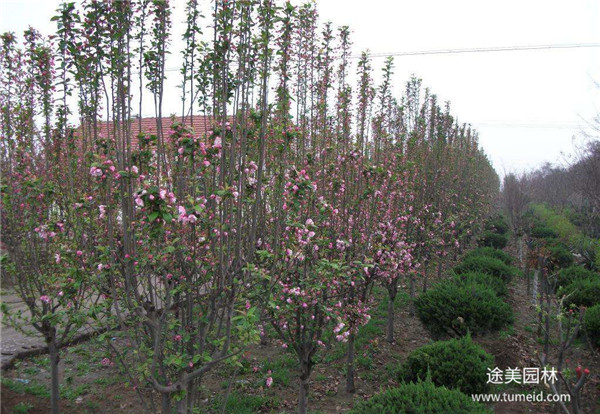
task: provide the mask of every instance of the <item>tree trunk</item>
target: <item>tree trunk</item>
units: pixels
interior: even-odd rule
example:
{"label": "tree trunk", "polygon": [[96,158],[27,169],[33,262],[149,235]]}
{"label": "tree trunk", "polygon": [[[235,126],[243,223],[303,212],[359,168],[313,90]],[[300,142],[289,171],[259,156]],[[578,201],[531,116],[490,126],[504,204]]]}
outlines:
{"label": "tree trunk", "polygon": [[301,365],[300,386],[299,394],[298,411],[299,414],[307,414],[308,400],[309,384],[309,380],[311,372],[311,367],[308,362],[302,361]]}
{"label": "tree trunk", "polygon": [[59,349],[56,342],[56,333],[53,327],[51,334],[47,337],[47,343],[49,351],[50,362],[51,372],[51,414],[59,414],[59,402],[60,398],[59,387],[59,373],[58,366],[60,358],[59,357]]}
{"label": "tree trunk", "polygon": [[[415,283],[416,285],[415,277],[415,273],[411,273],[410,278],[410,295],[411,299],[414,299],[416,295],[416,290]],[[409,312],[410,316],[414,316],[415,312],[414,305],[414,300],[411,300],[410,303]]]}
{"label": "tree trunk", "polygon": [[390,291],[389,298],[388,308],[387,327],[387,336],[386,340],[390,343],[394,343],[394,303],[396,295],[395,290],[394,292]]}
{"label": "tree trunk", "polygon": [[162,413],[160,414],[171,414],[171,399],[169,394],[167,393],[163,393],[162,396]]}
{"label": "tree trunk", "polygon": [[423,272],[423,293],[426,293],[428,288],[428,280],[427,265],[424,265]]}
{"label": "tree trunk", "polygon": [[347,373],[346,390],[349,393],[355,393],[354,374],[354,367],[355,345],[355,335],[356,334],[352,333],[349,335],[348,344],[347,369]]}

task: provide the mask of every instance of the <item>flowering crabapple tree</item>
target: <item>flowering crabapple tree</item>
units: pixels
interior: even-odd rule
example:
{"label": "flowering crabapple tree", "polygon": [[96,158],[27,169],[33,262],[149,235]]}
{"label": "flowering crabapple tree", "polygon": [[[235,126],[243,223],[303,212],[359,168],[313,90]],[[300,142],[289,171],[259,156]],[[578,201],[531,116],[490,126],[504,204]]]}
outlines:
{"label": "flowering crabapple tree", "polygon": [[283,208],[286,212],[286,225],[279,250],[258,252],[265,260],[265,266],[254,270],[268,280],[267,289],[261,296],[268,299],[265,309],[270,317],[272,325],[285,347],[290,347],[296,354],[300,367],[299,378],[300,386],[298,407],[299,413],[306,413],[310,378],[317,353],[325,349],[329,340],[346,342],[349,336],[348,321],[350,312],[360,314],[361,323],[367,322],[370,316],[361,310],[344,307],[344,301],[348,288],[353,285],[352,277],[354,273],[343,260],[343,246],[330,240],[335,236],[331,223],[339,211],[324,200],[317,190],[317,183],[311,179],[306,170],[291,169],[285,186]]}
{"label": "flowering crabapple tree", "polygon": [[[5,270],[15,283],[15,290],[27,307],[26,312],[12,312],[4,306],[4,314],[13,325],[27,334],[32,334],[31,328],[43,336],[49,350],[51,374],[51,411],[56,414],[59,409],[59,385],[58,368],[60,348],[70,341],[87,320],[85,306],[100,299],[91,288],[90,276],[95,258],[95,236],[99,229],[92,213],[94,197],[85,191],[88,181],[83,160],[78,156],[73,132],[59,110],[57,123],[63,128],[51,129],[51,123],[54,64],[50,47],[34,29],[25,32],[25,51],[17,49],[15,35],[8,33],[2,36],[2,89],[0,97],[2,101],[2,180],[1,219],[4,241],[8,254]],[[41,114],[43,129],[39,130],[35,121]],[[60,60],[59,73],[66,71],[64,60]]]}

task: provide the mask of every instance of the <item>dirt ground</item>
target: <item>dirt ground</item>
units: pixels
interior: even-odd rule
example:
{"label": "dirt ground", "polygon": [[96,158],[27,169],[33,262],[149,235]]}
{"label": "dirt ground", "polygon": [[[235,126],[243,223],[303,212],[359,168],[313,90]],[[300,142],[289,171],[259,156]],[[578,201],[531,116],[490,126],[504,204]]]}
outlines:
{"label": "dirt ground", "polygon": [[[408,295],[404,294],[398,298],[395,331],[396,343],[390,344],[385,341],[384,302],[357,342],[357,361],[356,394],[345,393],[345,349],[342,343],[331,349],[316,366],[312,377],[309,401],[310,413],[337,413],[349,410],[355,402],[368,398],[383,388],[397,385],[396,369],[408,353],[417,348],[431,342],[431,337],[418,319],[411,315]],[[223,365],[203,378],[200,412],[257,413],[295,413],[297,390],[293,355],[273,342],[267,345],[250,347],[241,359],[243,368]],[[61,362],[62,408],[65,413],[144,413],[137,392],[147,393],[147,390],[135,390],[116,366],[103,367],[100,361],[107,353],[93,340],[64,350]],[[503,331],[473,338],[495,357],[495,365],[501,369],[538,366],[536,354],[541,348],[536,339],[536,310],[531,298],[527,296],[526,280],[520,279],[511,282],[508,300],[515,312],[515,324]],[[49,408],[48,392],[50,375],[46,355],[17,362],[12,369],[3,373],[1,393],[2,413],[47,413]],[[600,413],[600,357],[582,340],[577,340],[571,352],[568,365],[572,368],[579,364],[590,369],[592,375],[583,392],[584,413]],[[546,403],[498,403],[493,407],[494,413],[553,413],[553,406]],[[503,387],[491,391],[495,393],[525,393],[547,391],[540,387]],[[269,375],[273,377],[273,386],[266,389],[265,378]],[[225,410],[222,412],[225,396],[228,395]]]}

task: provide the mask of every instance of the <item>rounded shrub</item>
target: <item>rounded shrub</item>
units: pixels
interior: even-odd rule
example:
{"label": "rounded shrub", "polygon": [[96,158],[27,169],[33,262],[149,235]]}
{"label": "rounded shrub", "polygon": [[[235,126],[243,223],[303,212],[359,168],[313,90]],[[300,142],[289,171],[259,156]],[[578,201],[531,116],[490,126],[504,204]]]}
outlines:
{"label": "rounded shrub", "polygon": [[548,259],[550,264],[554,269],[561,268],[565,268],[571,266],[574,261],[573,255],[565,244],[559,242],[551,245],[547,247],[549,253],[549,257]]}
{"label": "rounded shrub", "polygon": [[477,334],[500,329],[513,321],[513,315],[511,307],[497,296],[491,288],[476,284],[457,284],[450,280],[437,285],[432,289],[420,295],[415,301],[415,305],[418,317],[434,336],[448,335],[452,336],[464,335],[468,332]]}
{"label": "rounded shrub", "polygon": [[518,276],[519,270],[513,266],[509,266],[500,260],[493,257],[485,256],[471,256],[469,257],[465,257],[458,265],[453,268],[454,273],[459,274],[472,272],[485,273],[501,278],[505,282],[509,282],[514,277]]}
{"label": "rounded shrub", "polygon": [[556,286],[558,288],[566,286],[576,280],[589,278],[600,277],[599,275],[594,272],[583,267],[578,265],[572,265],[572,266],[562,269],[558,272]]}
{"label": "rounded shrub", "polygon": [[584,306],[588,308],[600,303],[600,278],[596,277],[594,278],[578,279],[565,286],[560,288],[557,293],[559,297],[566,296],[562,304],[567,308],[574,306],[579,307]]}
{"label": "rounded shrub", "polygon": [[492,411],[480,403],[474,402],[471,397],[457,390],[453,390],[442,387],[437,387],[430,381],[422,381],[424,382],[400,384],[398,387],[389,389],[374,396],[368,400],[359,402],[349,414],[357,414],[438,414],[457,413],[466,414],[491,414]]}
{"label": "rounded shrub", "polygon": [[506,247],[508,240],[506,236],[502,234],[498,234],[492,231],[486,230],[480,238],[479,241],[479,245],[482,246],[491,247],[499,249]]}
{"label": "rounded shrub", "polygon": [[503,234],[501,235],[507,234],[509,230],[509,226],[507,222],[503,216],[498,215],[498,216],[493,217],[487,222],[486,226],[486,230],[488,230],[498,234]]}
{"label": "rounded shrub", "polygon": [[593,345],[600,348],[600,304],[596,304],[598,305],[593,306],[586,310],[584,317],[583,326],[585,331]]}
{"label": "rounded shrub", "polygon": [[405,361],[401,366],[399,373],[399,381],[412,382],[426,379],[428,375],[435,385],[458,389],[466,394],[479,393],[486,393],[489,389],[488,378],[487,374],[488,370],[493,368],[494,360],[493,356],[485,352],[482,347],[472,342],[470,335],[461,338],[435,342],[430,345],[424,346],[410,353]]}
{"label": "rounded shrub", "polygon": [[503,297],[508,294],[508,290],[504,281],[500,278],[496,276],[487,273],[470,272],[466,273],[456,274],[453,279],[455,283],[467,285],[474,284],[478,284],[484,287],[487,287],[492,289],[496,295]]}
{"label": "rounded shrub", "polygon": [[507,265],[512,265],[514,259],[507,253],[502,250],[490,247],[479,247],[467,253],[464,257],[479,256],[486,256],[501,260],[503,262]]}
{"label": "rounded shrub", "polygon": [[530,236],[535,238],[542,239],[549,239],[556,238],[560,235],[553,230],[542,223],[538,222],[531,227]]}

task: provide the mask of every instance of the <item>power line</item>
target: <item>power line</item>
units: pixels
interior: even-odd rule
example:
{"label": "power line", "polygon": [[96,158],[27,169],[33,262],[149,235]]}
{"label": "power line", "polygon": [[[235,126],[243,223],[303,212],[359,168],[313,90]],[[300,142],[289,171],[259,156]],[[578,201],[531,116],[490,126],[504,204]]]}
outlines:
{"label": "power line", "polygon": [[[383,53],[376,53],[368,55],[372,58],[387,57],[415,56],[420,55],[462,54],[467,53],[478,53],[503,52],[537,50],[564,49],[591,48],[600,47],[600,43],[578,43],[574,44],[558,44],[536,45],[505,46],[493,47],[466,48],[464,49],[446,49],[430,50],[414,51]],[[359,58],[359,55],[354,55],[350,58]]]}
{"label": "power line", "polygon": [[[568,49],[595,48],[600,47],[600,43],[577,43],[573,44],[557,44],[535,45],[524,45],[510,46],[488,47],[470,48],[460,49],[447,49],[429,50],[413,51],[382,53],[377,53],[369,54],[369,58],[394,57],[412,56],[433,55],[460,54],[475,53],[505,52],[520,51]],[[181,68],[168,68],[164,70],[167,72],[181,71]],[[349,59],[356,59],[361,57],[361,55],[350,55]]]}

